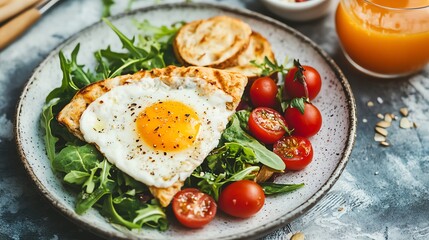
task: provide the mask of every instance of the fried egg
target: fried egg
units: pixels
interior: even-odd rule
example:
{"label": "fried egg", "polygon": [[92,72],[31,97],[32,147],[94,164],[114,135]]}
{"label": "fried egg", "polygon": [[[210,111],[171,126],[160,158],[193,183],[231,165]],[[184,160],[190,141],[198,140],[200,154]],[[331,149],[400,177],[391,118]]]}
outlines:
{"label": "fried egg", "polygon": [[168,188],[178,181],[183,181],[191,175],[194,169],[200,165],[208,154],[218,145],[221,134],[225,128],[233,111],[227,109],[227,103],[232,101],[232,97],[220,89],[211,88],[207,82],[201,79],[186,77],[173,77],[172,84],[167,85],[158,78],[145,78],[139,81],[115,87],[92,102],[83,113],[79,121],[82,134],[85,141],[95,144],[109,162],[115,165],[122,171],[146,185],[161,188]]}

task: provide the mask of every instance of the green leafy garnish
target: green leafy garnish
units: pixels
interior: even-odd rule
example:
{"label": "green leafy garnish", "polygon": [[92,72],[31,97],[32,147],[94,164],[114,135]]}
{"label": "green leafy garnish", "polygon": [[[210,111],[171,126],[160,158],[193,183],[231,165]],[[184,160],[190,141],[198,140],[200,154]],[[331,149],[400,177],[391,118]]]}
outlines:
{"label": "green leafy garnish", "polygon": [[116,4],[114,0],[102,0],[103,7],[102,16],[103,17],[107,17],[111,15],[111,9],[112,5]]}
{"label": "green leafy garnish", "polygon": [[87,144],[83,146],[79,146],[71,145],[64,148],[56,155],[52,164],[54,169],[61,172],[68,173],[74,170],[77,171],[88,172],[95,167],[102,157],[96,148],[93,145]]}
{"label": "green leafy garnish", "polygon": [[269,182],[260,183],[260,184],[263,189],[266,195],[270,195],[282,193],[287,193],[295,190],[300,188],[304,186],[304,183],[296,184],[280,184]]}
{"label": "green leafy garnish", "polygon": [[278,155],[269,150],[246,132],[242,129],[240,125],[240,121],[236,114],[232,116],[232,117],[227,128],[226,128],[222,134],[221,143],[232,142],[236,142],[245,147],[247,147],[253,150],[255,154],[257,161],[275,170],[282,171],[285,169],[285,164]]}
{"label": "green leafy garnish", "polygon": [[289,66],[288,68],[287,60],[285,60],[286,63],[282,65],[280,63],[280,65],[275,62],[269,61],[271,60],[267,57],[264,57],[264,61],[262,63],[258,63],[254,60],[250,61],[250,63],[259,68],[260,70],[261,68],[261,76],[270,76],[276,73],[280,73],[283,75],[284,75],[288,72]]}
{"label": "green leafy garnish", "polygon": [[52,120],[54,119],[53,112],[52,108],[58,103],[60,99],[59,98],[55,98],[46,103],[43,107],[42,111],[42,115],[40,121],[41,126],[44,130],[44,138],[45,146],[47,153],[48,157],[51,162],[54,161],[56,150],[55,151],[55,146],[59,139],[52,134],[51,125]]}

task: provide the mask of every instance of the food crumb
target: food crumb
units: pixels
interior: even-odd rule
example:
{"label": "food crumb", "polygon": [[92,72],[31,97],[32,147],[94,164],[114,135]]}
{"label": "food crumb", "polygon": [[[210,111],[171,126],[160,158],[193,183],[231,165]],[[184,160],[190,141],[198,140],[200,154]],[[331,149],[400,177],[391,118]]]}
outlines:
{"label": "food crumb", "polygon": [[383,99],[381,97],[377,97],[377,101],[379,104],[383,104]]}
{"label": "food crumb", "polygon": [[367,123],[367,119],[365,118],[363,118],[362,121],[363,123]]}
{"label": "food crumb", "polygon": [[409,112],[408,109],[409,108],[403,107],[405,108],[400,108],[400,110],[399,110],[402,115],[402,116],[407,117]]}
{"label": "food crumb", "polygon": [[367,104],[368,107],[370,107],[374,106],[374,103],[372,101],[368,101]]}
{"label": "food crumb", "polygon": [[373,175],[378,175],[380,173],[377,171],[373,173],[375,174]]}
{"label": "food crumb", "polygon": [[404,117],[402,119],[401,117],[400,123],[400,127],[404,129],[408,129],[412,127],[412,123],[407,119],[409,118]]}
{"label": "food crumb", "polygon": [[296,232],[295,235],[294,233],[290,239],[291,240],[303,240],[305,239],[305,235],[301,232]]}

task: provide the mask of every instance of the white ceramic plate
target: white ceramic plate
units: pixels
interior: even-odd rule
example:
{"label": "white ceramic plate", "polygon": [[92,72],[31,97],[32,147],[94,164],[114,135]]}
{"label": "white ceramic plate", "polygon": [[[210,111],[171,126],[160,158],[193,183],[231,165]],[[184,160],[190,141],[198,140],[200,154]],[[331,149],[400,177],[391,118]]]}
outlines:
{"label": "white ceramic plate", "polygon": [[120,50],[122,45],[113,32],[103,23],[98,23],[78,33],[61,45],[48,56],[35,71],[22,93],[17,109],[16,126],[16,139],[24,166],[38,188],[54,207],[58,209],[71,220],[81,226],[104,237],[125,239],[134,238],[157,239],[218,239],[251,238],[263,235],[286,224],[301,215],[317,202],[329,190],[340,175],[345,166],[354,142],[356,127],[356,119],[355,104],[349,84],[337,66],[327,54],[307,38],[288,26],[264,16],[245,10],[210,4],[193,4],[167,4],[142,9],[112,18],[112,23],[129,36],[137,34],[137,29],[131,23],[132,19],[142,20],[147,19],[155,25],[167,25],[181,20],[189,21],[219,15],[228,15],[239,18],[250,24],[254,30],[264,35],[271,43],[278,60],[282,61],[287,56],[300,59],[301,63],[311,65],[318,69],[323,79],[323,85],[320,94],[313,103],[321,110],[323,117],[323,125],[321,131],[311,139],[315,153],[313,162],[303,171],[287,173],[276,179],[277,182],[288,183],[306,183],[305,187],[289,194],[267,197],[265,205],[257,215],[248,219],[233,219],[221,213],[205,228],[198,230],[185,229],[173,220],[168,231],[164,232],[145,228],[139,231],[131,231],[111,224],[94,209],[81,216],[74,213],[75,194],[64,188],[60,180],[51,170],[49,161],[45,152],[39,121],[42,107],[46,96],[52,89],[60,85],[62,76],[57,53],[62,49],[68,56],[77,43],[82,43],[78,61],[93,70],[94,65],[93,52],[97,49],[112,45],[113,49]]}

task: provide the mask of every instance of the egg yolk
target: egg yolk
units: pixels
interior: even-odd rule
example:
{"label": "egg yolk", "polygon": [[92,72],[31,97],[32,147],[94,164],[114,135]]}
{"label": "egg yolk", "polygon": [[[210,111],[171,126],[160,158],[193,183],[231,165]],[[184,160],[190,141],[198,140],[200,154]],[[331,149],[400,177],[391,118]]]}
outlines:
{"label": "egg yolk", "polygon": [[179,151],[188,148],[195,142],[201,123],[197,114],[192,108],[180,102],[174,101],[160,101],[144,109],[138,116],[136,120],[137,130],[139,137],[155,150],[166,151]]}

